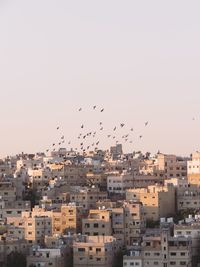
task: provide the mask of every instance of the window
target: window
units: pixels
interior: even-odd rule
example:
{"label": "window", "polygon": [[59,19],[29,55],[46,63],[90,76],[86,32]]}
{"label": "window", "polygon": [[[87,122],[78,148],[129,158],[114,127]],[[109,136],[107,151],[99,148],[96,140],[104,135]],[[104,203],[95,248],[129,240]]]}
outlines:
{"label": "window", "polygon": [[181,256],[185,256],[187,254],[185,252],[181,252],[180,254]]}
{"label": "window", "polygon": [[176,252],[171,252],[170,255],[172,256],[176,256]]}
{"label": "window", "polygon": [[78,248],[78,252],[85,252],[85,248]]}
{"label": "window", "polygon": [[180,264],[181,266],[185,266],[186,265],[186,261],[181,261]]}
{"label": "window", "polygon": [[176,262],[172,261],[171,263],[170,261],[170,265],[176,265]]}
{"label": "window", "polygon": [[154,253],[154,256],[160,256],[160,254],[161,253],[158,252]]}

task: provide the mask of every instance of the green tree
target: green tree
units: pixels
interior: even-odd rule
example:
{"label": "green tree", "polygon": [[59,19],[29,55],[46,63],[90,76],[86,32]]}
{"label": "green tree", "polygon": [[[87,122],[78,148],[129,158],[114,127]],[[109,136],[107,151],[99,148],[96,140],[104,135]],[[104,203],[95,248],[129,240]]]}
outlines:
{"label": "green tree", "polygon": [[11,252],[7,257],[7,262],[6,267],[26,267],[26,258],[22,253],[16,252]]}

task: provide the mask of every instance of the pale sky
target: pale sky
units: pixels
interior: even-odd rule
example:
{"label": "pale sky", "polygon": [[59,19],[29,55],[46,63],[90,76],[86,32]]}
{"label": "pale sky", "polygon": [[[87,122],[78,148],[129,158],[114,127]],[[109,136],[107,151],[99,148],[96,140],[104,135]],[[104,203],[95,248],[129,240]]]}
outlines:
{"label": "pale sky", "polygon": [[[189,155],[192,151],[200,149],[200,18],[199,14],[200,6],[200,1],[170,0],[166,1],[154,0],[139,1],[135,0],[120,1],[116,0],[81,0],[77,1],[59,0],[0,0],[0,109],[1,115],[0,156],[22,152],[30,152],[43,151],[58,139],[62,132],[65,136],[66,141],[71,140],[74,147],[81,142],[77,138],[81,123],[85,124],[88,130],[97,129],[100,121],[104,123],[104,135],[99,137],[102,148],[115,144],[113,139],[111,143],[103,136],[108,134],[115,125],[124,122],[128,128],[117,134],[125,133],[133,126],[134,131],[131,137],[133,144],[125,145],[126,151],[140,150],[144,151],[170,153]],[[105,112],[92,111],[92,105],[105,108]],[[57,124],[62,127],[59,134],[56,130]],[[76,112],[79,107],[83,108],[83,112]],[[148,127],[144,127],[145,121],[149,121]],[[144,137],[139,140],[140,133]]]}

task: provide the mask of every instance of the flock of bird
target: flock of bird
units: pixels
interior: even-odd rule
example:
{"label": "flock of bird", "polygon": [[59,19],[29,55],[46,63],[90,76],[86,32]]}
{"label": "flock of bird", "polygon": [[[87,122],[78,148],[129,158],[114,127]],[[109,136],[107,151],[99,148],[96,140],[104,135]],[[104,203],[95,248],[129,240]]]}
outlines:
{"label": "flock of bird", "polygon": [[[91,150],[98,151],[101,138],[98,136],[103,134],[105,129],[105,127],[102,121],[101,120],[98,124],[98,129],[93,129],[88,131],[85,129],[87,129],[86,125],[82,123],[80,126],[80,131],[77,137],[77,139],[76,143],[79,143],[79,145],[73,148],[73,150],[81,153],[83,154]],[[120,143],[127,143],[131,144],[133,143],[132,136],[133,131],[134,133],[134,128],[128,128],[126,124],[122,122],[117,125],[114,126],[111,130],[109,134],[104,134],[104,138],[106,138],[112,142],[114,141],[116,145]],[[57,126],[56,129],[59,134],[59,139],[50,146],[50,148],[46,149],[46,152],[52,151],[56,151],[56,148],[61,148],[65,142],[69,147],[72,144],[71,140],[66,141],[65,136],[62,131],[60,126]],[[95,104],[92,108],[92,110],[96,110],[100,112],[101,113],[102,113],[106,110],[103,108],[98,108]],[[120,134],[121,129],[126,129],[126,133],[122,135]],[[144,127],[146,127],[150,124],[147,120],[144,124]],[[78,112],[82,112],[83,108],[79,107]],[[138,137],[140,139],[144,138],[143,137],[141,133]],[[127,127],[128,129],[125,128]]]}

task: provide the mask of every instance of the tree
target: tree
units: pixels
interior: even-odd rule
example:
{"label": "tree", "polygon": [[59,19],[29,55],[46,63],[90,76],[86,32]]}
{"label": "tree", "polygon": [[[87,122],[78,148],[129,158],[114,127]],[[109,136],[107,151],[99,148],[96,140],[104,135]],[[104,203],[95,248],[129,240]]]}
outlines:
{"label": "tree", "polygon": [[7,257],[7,262],[6,267],[26,267],[26,258],[22,253],[18,252],[11,252]]}

